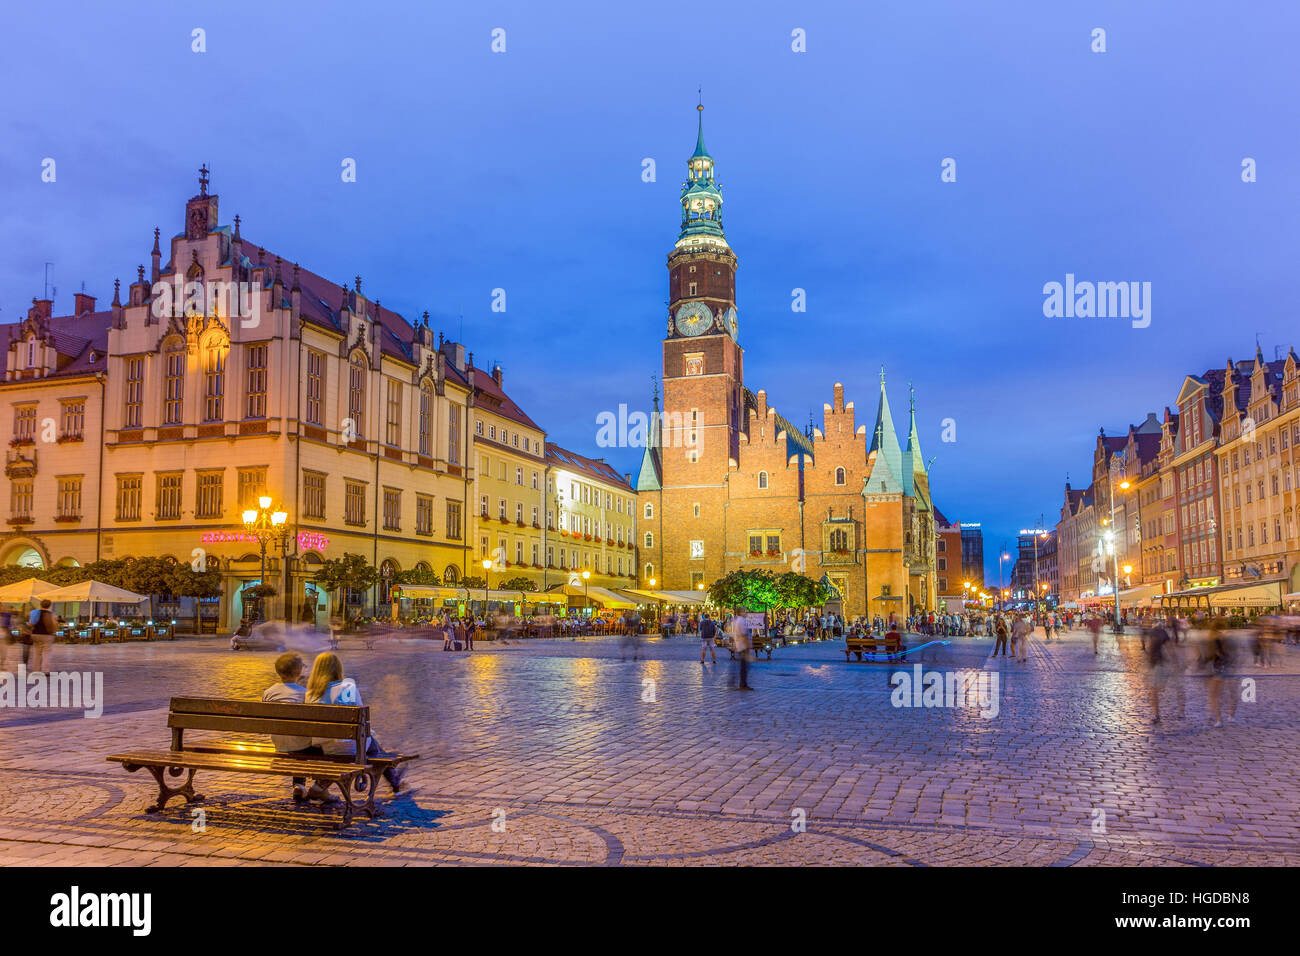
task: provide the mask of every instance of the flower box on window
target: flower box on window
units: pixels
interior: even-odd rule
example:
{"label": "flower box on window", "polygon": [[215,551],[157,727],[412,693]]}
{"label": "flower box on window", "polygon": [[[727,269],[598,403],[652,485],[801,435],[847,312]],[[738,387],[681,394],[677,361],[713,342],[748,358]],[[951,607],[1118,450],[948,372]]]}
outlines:
{"label": "flower box on window", "polygon": [[777,549],[768,549],[766,553],[768,557],[775,557],[779,556],[781,552]]}
{"label": "flower box on window", "polygon": [[57,437],[56,442],[60,444],[84,441],[84,436],[80,434],[65,434]]}
{"label": "flower box on window", "polygon": [[34,438],[26,437],[19,437],[11,440],[9,444],[13,447],[18,447],[36,444]]}
{"label": "flower box on window", "polygon": [[521,520],[517,520],[516,525],[521,528],[527,527],[526,526],[525,522]]}
{"label": "flower box on window", "polygon": [[751,557],[757,558],[763,556],[763,552],[760,550],[752,550],[749,552]]}
{"label": "flower box on window", "polygon": [[508,525],[511,521],[505,516],[499,518],[499,522],[504,525]]}

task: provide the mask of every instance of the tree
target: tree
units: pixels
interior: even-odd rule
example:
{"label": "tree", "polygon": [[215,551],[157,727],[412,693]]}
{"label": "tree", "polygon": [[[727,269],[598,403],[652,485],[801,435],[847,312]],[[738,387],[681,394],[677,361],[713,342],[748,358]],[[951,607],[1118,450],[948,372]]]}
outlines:
{"label": "tree", "polygon": [[829,599],[831,590],[828,585],[796,572],[785,572],[777,577],[774,582],[779,599],[779,607],[795,610],[821,606]]}
{"label": "tree", "polygon": [[438,574],[430,569],[417,567],[413,569],[400,571],[393,577],[393,583],[399,585],[431,585],[442,586],[442,579]]}
{"label": "tree", "polygon": [[775,578],[770,571],[758,569],[754,570],[737,570],[714,582],[708,589],[711,602],[724,608],[742,608],[752,611],[767,611],[781,604]]}
{"label": "tree", "polygon": [[341,590],[365,590],[374,586],[379,576],[378,570],[367,562],[363,555],[346,552],[342,558],[325,560],[316,574],[316,582],[332,595]]}
{"label": "tree", "polygon": [[525,592],[532,592],[537,590],[537,584],[529,578],[521,575],[504,581],[499,584],[500,590],[511,590]]}
{"label": "tree", "polygon": [[469,589],[485,588],[486,583],[482,577],[474,576],[467,576],[461,579],[457,586]]}

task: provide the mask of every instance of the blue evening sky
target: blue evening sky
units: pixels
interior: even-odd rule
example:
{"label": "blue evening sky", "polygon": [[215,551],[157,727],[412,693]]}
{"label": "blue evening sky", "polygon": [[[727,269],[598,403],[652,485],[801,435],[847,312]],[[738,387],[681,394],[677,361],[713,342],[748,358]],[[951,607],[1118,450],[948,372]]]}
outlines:
{"label": "blue evening sky", "polygon": [[[450,336],[461,335],[480,363],[501,362],[509,391],[559,443],[635,470],[637,450],[596,448],[596,415],[623,402],[645,410],[665,327],[666,257],[679,229],[678,191],[695,138],[696,87],[704,87],[706,139],[725,195],[724,226],[739,257],[738,302],[748,384],[801,426],[841,382],[869,426],[884,362],[896,421],[905,422],[910,380],[938,506],[952,519],[983,522],[992,575],[1001,541],[1059,508],[1066,474],[1085,485],[1097,428],[1115,432],[1174,401],[1184,375],[1252,354],[1258,332],[1267,357],[1294,341],[1300,150],[1295,116],[1297,4],[1278,2],[872,2],[849,4],[728,2],[703,3],[9,3],[1,13],[0,322],[20,319],[52,261],[59,313],[82,283],[103,302],[147,260],[154,226],[177,233],[201,162],[210,164],[224,222],[240,213],[245,237],[337,281],[361,273],[365,291],[412,318],[427,309]],[[1150,328],[1117,319],[1043,317],[1043,284],[1069,274],[1096,281],[1149,281],[1153,286]],[[358,183],[340,181],[342,158],[357,159]],[[1258,161],[1258,183],[1241,182],[1242,158]],[[57,183],[40,182],[43,158],[57,159]],[[207,53],[190,52],[193,28],[206,29]],[[956,159],[957,182],[940,182],[941,160]],[[792,288],[806,289],[807,312],[790,311]],[[491,291],[506,289],[507,313],[491,312]],[[1095,27],[1106,29],[1106,54],[1090,52]],[[506,53],[491,52],[491,30],[506,30]],[[791,52],[793,29],[806,30],[807,53]],[[657,182],[641,181],[645,157],[657,161]],[[956,442],[940,441],[944,418],[956,420]]]}

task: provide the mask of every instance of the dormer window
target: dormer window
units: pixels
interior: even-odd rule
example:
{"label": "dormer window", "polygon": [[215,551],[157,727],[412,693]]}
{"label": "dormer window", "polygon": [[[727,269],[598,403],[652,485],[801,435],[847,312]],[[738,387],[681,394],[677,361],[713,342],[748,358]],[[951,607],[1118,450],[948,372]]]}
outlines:
{"label": "dormer window", "polygon": [[26,367],[30,369],[35,367],[36,363],[35,354],[36,347],[34,338],[29,338],[27,344],[27,354]]}

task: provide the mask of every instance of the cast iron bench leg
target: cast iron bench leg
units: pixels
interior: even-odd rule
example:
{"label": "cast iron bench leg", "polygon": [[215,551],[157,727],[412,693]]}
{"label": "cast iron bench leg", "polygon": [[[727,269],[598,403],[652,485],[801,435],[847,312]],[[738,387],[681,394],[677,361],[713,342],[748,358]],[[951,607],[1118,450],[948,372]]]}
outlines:
{"label": "cast iron bench leg", "polygon": [[[181,767],[174,767],[166,768],[158,766],[149,766],[147,768],[155,779],[159,787],[159,796],[156,803],[146,808],[146,813],[154,813],[162,811],[170,799],[177,795],[184,796],[187,804],[201,801],[205,799],[203,795],[195,793],[192,783],[196,770],[189,768],[187,777],[183,785],[175,788],[168,786],[165,780],[165,774],[169,773],[176,778],[186,771]],[[137,766],[126,766],[130,772],[140,768]]]}

